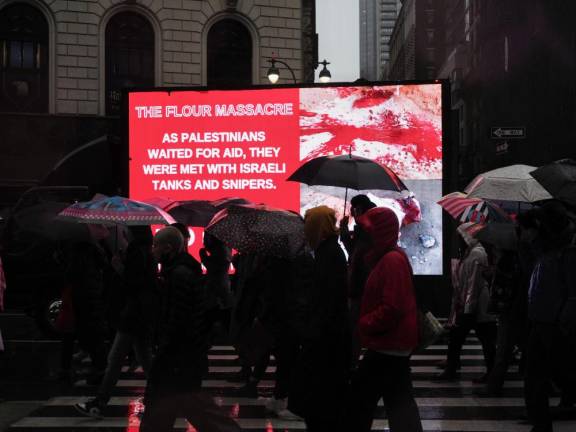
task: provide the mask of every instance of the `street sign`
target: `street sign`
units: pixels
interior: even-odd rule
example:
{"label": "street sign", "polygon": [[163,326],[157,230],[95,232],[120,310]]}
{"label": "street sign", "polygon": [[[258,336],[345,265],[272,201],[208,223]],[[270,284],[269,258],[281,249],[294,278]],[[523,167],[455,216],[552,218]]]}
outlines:
{"label": "street sign", "polygon": [[499,155],[503,154],[508,153],[510,145],[509,147],[509,145],[506,141],[502,143],[497,145],[496,148],[496,154]]}
{"label": "street sign", "polygon": [[526,127],[491,127],[491,139],[526,139]]}

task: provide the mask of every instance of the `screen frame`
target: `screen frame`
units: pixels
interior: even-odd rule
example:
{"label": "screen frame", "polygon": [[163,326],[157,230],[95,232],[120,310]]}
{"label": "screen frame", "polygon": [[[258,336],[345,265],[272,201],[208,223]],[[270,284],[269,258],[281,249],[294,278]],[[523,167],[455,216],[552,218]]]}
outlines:
{"label": "screen frame", "polygon": [[[122,93],[123,119],[121,123],[122,131],[122,163],[123,169],[121,183],[121,192],[126,197],[129,191],[129,171],[130,167],[129,150],[129,94],[134,93],[157,92],[203,92],[219,90],[224,91],[263,90],[286,88],[319,88],[342,87],[362,87],[412,85],[429,85],[433,84],[441,86],[442,138],[442,195],[447,194],[451,190],[455,190],[452,179],[456,166],[457,153],[452,144],[450,80],[446,79],[429,79],[424,80],[367,81],[362,79],[355,82],[306,83],[272,84],[265,84],[246,86],[231,85],[227,86],[181,86],[146,87],[135,89],[123,89]],[[450,260],[452,256],[451,237],[446,229],[454,224],[443,210],[442,215],[442,234],[443,244],[442,263],[443,275],[414,275],[415,287],[420,293],[427,307],[437,314],[444,315],[447,308],[440,299],[444,300],[450,287]]]}

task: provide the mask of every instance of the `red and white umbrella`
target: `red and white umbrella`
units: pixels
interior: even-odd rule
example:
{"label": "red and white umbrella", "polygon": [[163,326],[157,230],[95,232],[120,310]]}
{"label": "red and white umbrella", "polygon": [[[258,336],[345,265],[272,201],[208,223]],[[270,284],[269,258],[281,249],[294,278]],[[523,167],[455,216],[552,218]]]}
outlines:
{"label": "red and white umbrella", "polygon": [[496,204],[492,202],[478,198],[469,198],[466,194],[459,192],[454,192],[441,198],[437,203],[455,219],[462,223],[469,222],[479,223],[494,222],[506,222],[510,221],[509,215]]}
{"label": "red and white umbrella", "polygon": [[479,198],[469,198],[466,193],[458,192],[453,192],[442,197],[437,203],[455,219],[458,219],[461,214],[468,208],[473,205],[475,205],[483,201]]}

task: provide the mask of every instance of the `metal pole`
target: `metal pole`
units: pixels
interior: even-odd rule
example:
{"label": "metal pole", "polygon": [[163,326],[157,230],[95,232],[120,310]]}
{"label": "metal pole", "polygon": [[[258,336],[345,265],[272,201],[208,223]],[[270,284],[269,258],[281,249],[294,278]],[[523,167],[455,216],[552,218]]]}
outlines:
{"label": "metal pole", "polygon": [[274,60],[275,62],[283,65],[290,71],[294,83],[297,84],[297,82],[295,74],[291,67],[288,64],[281,60],[275,59]]}
{"label": "metal pole", "polygon": [[348,188],[346,188],[345,191],[345,197],[343,213],[343,217],[346,216],[346,207],[348,191]]}

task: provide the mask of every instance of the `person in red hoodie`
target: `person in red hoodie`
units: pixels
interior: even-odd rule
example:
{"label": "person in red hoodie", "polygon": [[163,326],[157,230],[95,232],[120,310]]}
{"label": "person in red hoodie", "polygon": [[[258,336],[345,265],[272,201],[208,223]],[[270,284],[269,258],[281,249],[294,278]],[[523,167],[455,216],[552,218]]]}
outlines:
{"label": "person in red hoodie", "polygon": [[404,252],[397,247],[399,235],[399,221],[392,210],[378,207],[369,210],[357,220],[370,237],[372,246],[366,257],[367,263],[371,269],[362,298],[358,329],[362,346],[367,350],[351,383],[349,410],[347,417],[347,430],[358,432],[370,431],[378,401],[383,398],[391,432],[422,432],[419,412],[413,396],[409,362],[410,356],[418,342],[417,307],[412,278],[412,270],[408,259]]}

